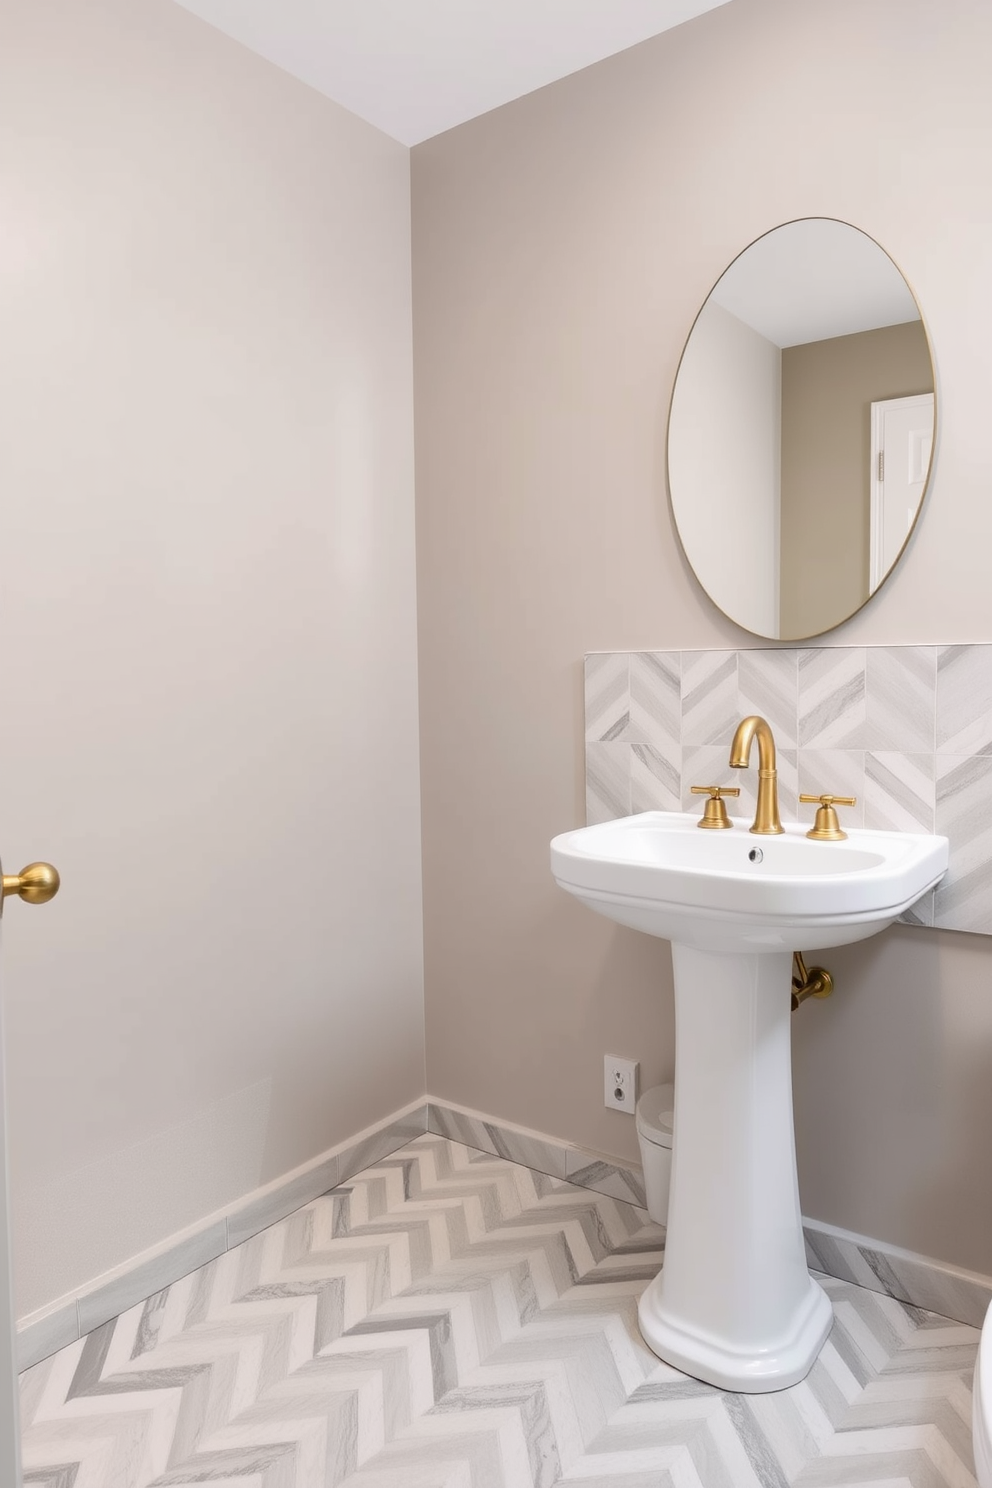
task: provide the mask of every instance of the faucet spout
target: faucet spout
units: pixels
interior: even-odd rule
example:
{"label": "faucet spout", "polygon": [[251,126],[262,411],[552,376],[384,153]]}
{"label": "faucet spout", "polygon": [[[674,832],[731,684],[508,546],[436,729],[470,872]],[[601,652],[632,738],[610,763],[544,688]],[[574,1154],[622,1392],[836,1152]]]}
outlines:
{"label": "faucet spout", "polygon": [[748,768],[752,743],[757,738],[759,759],[757,804],[755,817],[750,831],[755,834],[776,835],[783,833],[779,812],[777,789],[777,760],[775,743],[770,726],[763,717],[752,715],[743,719],[737,726],[731,746],[729,763],[732,768]]}

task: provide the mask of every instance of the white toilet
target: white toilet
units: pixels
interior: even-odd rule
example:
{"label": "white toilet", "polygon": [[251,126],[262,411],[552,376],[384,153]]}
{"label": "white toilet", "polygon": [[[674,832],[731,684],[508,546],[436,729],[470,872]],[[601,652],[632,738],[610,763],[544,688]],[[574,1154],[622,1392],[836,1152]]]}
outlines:
{"label": "white toilet", "polygon": [[674,1111],[674,1085],[668,1084],[650,1089],[641,1096],[636,1107],[636,1127],[645,1182],[647,1212],[656,1223],[667,1225],[669,1194],[671,1172]]}
{"label": "white toilet", "polygon": [[992,1305],[990,1305],[982,1330],[973,1388],[973,1441],[977,1481],[980,1488],[992,1488]]}

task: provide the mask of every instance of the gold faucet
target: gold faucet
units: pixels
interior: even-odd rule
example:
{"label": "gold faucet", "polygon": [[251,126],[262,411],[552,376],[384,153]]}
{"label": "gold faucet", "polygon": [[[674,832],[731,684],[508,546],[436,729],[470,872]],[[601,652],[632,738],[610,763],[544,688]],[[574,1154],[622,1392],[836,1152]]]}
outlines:
{"label": "gold faucet", "polygon": [[770,726],[763,717],[752,715],[743,719],[737,727],[731,746],[729,764],[735,768],[747,768],[753,739],[757,736],[759,761],[757,804],[755,818],[750,831],[757,834],[774,835],[783,833],[778,807],[776,749]]}

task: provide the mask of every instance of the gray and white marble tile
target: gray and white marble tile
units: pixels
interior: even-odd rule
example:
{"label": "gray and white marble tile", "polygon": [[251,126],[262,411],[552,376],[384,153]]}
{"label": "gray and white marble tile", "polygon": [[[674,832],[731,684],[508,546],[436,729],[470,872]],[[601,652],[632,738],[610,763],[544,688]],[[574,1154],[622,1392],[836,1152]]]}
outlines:
{"label": "gray and white marble tile", "polygon": [[625,743],[591,743],[586,745],[586,823],[591,825],[625,816],[630,813],[631,787],[631,746]]}
{"label": "gray and white marble tile", "polygon": [[937,697],[936,745],[938,752],[953,755],[992,755],[992,644],[940,646],[937,657]]}
{"label": "gray and white marble tile", "polygon": [[70,1301],[18,1320],[16,1341],[17,1367],[20,1372],[25,1370],[76,1340],[79,1336],[79,1324],[77,1303],[74,1296]]}
{"label": "gray and white marble tile", "polygon": [[651,745],[635,743],[630,746],[630,812],[635,813],[652,810],[680,811],[680,751],[677,751],[674,762],[662,755]]}
{"label": "gray and white marble tile", "polygon": [[867,718],[865,673],[866,664],[864,647],[802,649],[798,655],[799,748],[864,750]]}
{"label": "gray and white marble tile", "polygon": [[[829,794],[836,796],[854,796],[856,803],[853,807],[841,806],[836,807],[841,826],[862,827],[864,823],[866,778],[864,753],[858,750],[803,748],[799,752],[799,793],[812,795]],[[798,807],[798,821],[813,823],[817,808],[815,804],[801,803]]]}
{"label": "gray and white marble tile", "polygon": [[798,652],[792,648],[743,650],[738,653],[738,713],[740,717],[756,714],[764,717],[771,728],[779,750],[796,749],[798,745]]}
{"label": "gray and white marble tile", "polygon": [[343,1184],[354,1174],[389,1156],[397,1150],[428,1130],[428,1102],[397,1118],[340,1150],[337,1157],[339,1175],[338,1182]]}
{"label": "gray and white marble tile", "polygon": [[565,1177],[571,1182],[635,1205],[643,1209],[646,1204],[646,1198],[643,1173],[639,1166],[622,1164],[610,1158],[593,1155],[575,1148],[567,1148],[566,1153]]}
{"label": "gray and white marble tile", "polygon": [[159,1253],[96,1285],[78,1299],[79,1333],[84,1335],[174,1283],[180,1278],[222,1255],[227,1247],[226,1221],[220,1220],[165,1248]]}
{"label": "gray and white marble tile", "polygon": [[935,758],[932,752],[917,754],[890,752],[869,752],[865,754],[864,827],[880,830],[919,833],[933,833],[935,829]]}
{"label": "gray and white marble tile", "polygon": [[682,723],[681,740],[683,747],[723,743],[728,749],[738,720],[738,653],[734,651],[708,651],[685,651],[681,653],[681,707]]}
{"label": "gray and white marble tile", "polygon": [[899,647],[873,647],[866,650],[866,679],[867,725],[865,744],[869,750],[909,754],[927,754],[933,752],[935,745],[936,673],[937,648],[933,646],[903,646]]}
{"label": "gray and white marble tile", "polygon": [[522,1131],[517,1128],[431,1101],[428,1113],[429,1131],[494,1156],[516,1162],[557,1178],[565,1178],[567,1145],[542,1136]]}
{"label": "gray and white marble tile", "polygon": [[585,735],[587,742],[607,742],[625,738],[629,721],[629,665],[627,653],[591,653],[585,657],[584,677],[585,705]]}
{"label": "gray and white marble tile", "polygon": [[632,742],[650,745],[664,756],[676,762],[681,741],[681,660],[679,651],[631,653],[629,657],[629,727],[625,736]]}
{"label": "gray and white marble tile", "polygon": [[[163,1290],[31,1370],[21,1381],[24,1476],[38,1488],[153,1488],[157,1484],[265,1484],[269,1488],[525,1488],[571,1483],[607,1488],[834,1488],[842,1484],[964,1488],[973,1483],[969,1418],[979,1331],[899,1301],[886,1290],[900,1268],[891,1257],[861,1246],[855,1262],[871,1289],[827,1276],[821,1280],[834,1312],[833,1330],[807,1378],[791,1390],[743,1397],[689,1378],[652,1355],[637,1332],[637,1300],[663,1260],[664,1233],[635,1205],[427,1133],[228,1254]],[[962,1294],[956,1277],[944,1295],[956,1306]]]}
{"label": "gray and white marble tile", "polygon": [[936,831],[949,839],[950,859],[947,873],[935,891],[934,926],[986,934],[992,933],[992,811],[988,808],[992,795],[992,756],[974,755],[962,757],[942,753],[937,759],[936,806]]}
{"label": "gray and white marble tile", "polygon": [[980,1329],[992,1298],[992,1278],[961,1270],[898,1248],[882,1245],[865,1237],[813,1220],[803,1220],[807,1259],[810,1266],[832,1277],[880,1292],[917,1308],[922,1308]]}
{"label": "gray and white marble tile", "polygon": [[338,1157],[334,1155],[291,1179],[272,1185],[260,1194],[255,1195],[227,1217],[227,1248],[232,1248],[284,1218],[323,1193],[336,1186],[341,1180]]}
{"label": "gray and white marble tile", "polygon": [[934,922],[935,902],[935,891],[931,890],[922,897],[899,917],[899,923],[925,928],[931,928]]}
{"label": "gray and white marble tile", "polygon": [[[799,754],[798,750],[786,748],[777,751],[778,789],[780,815],[783,822],[794,822],[799,820],[798,810],[799,778],[798,764]],[[753,770],[757,771],[757,760],[753,764]],[[749,770],[741,773],[753,773]]]}

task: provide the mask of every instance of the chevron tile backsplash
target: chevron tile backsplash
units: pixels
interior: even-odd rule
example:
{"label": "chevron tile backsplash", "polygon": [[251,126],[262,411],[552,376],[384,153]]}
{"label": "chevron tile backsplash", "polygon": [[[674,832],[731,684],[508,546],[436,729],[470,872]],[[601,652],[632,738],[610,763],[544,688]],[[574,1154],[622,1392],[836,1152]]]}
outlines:
{"label": "chevron tile backsplash", "polygon": [[699,804],[690,794],[691,784],[733,783],[742,789],[733,814],[748,815],[754,808],[755,772],[730,773],[726,760],[735,724],[745,715],[758,712],[770,722],[778,745],[781,809],[784,820],[812,821],[814,807],[798,804],[798,794],[856,795],[857,807],[842,809],[843,819],[852,826],[941,833],[950,840],[950,867],[940,887],[903,917],[909,923],[992,935],[992,645],[977,645],[677,651],[589,654],[585,664],[586,787],[587,821],[592,823],[650,809],[689,810]]}

